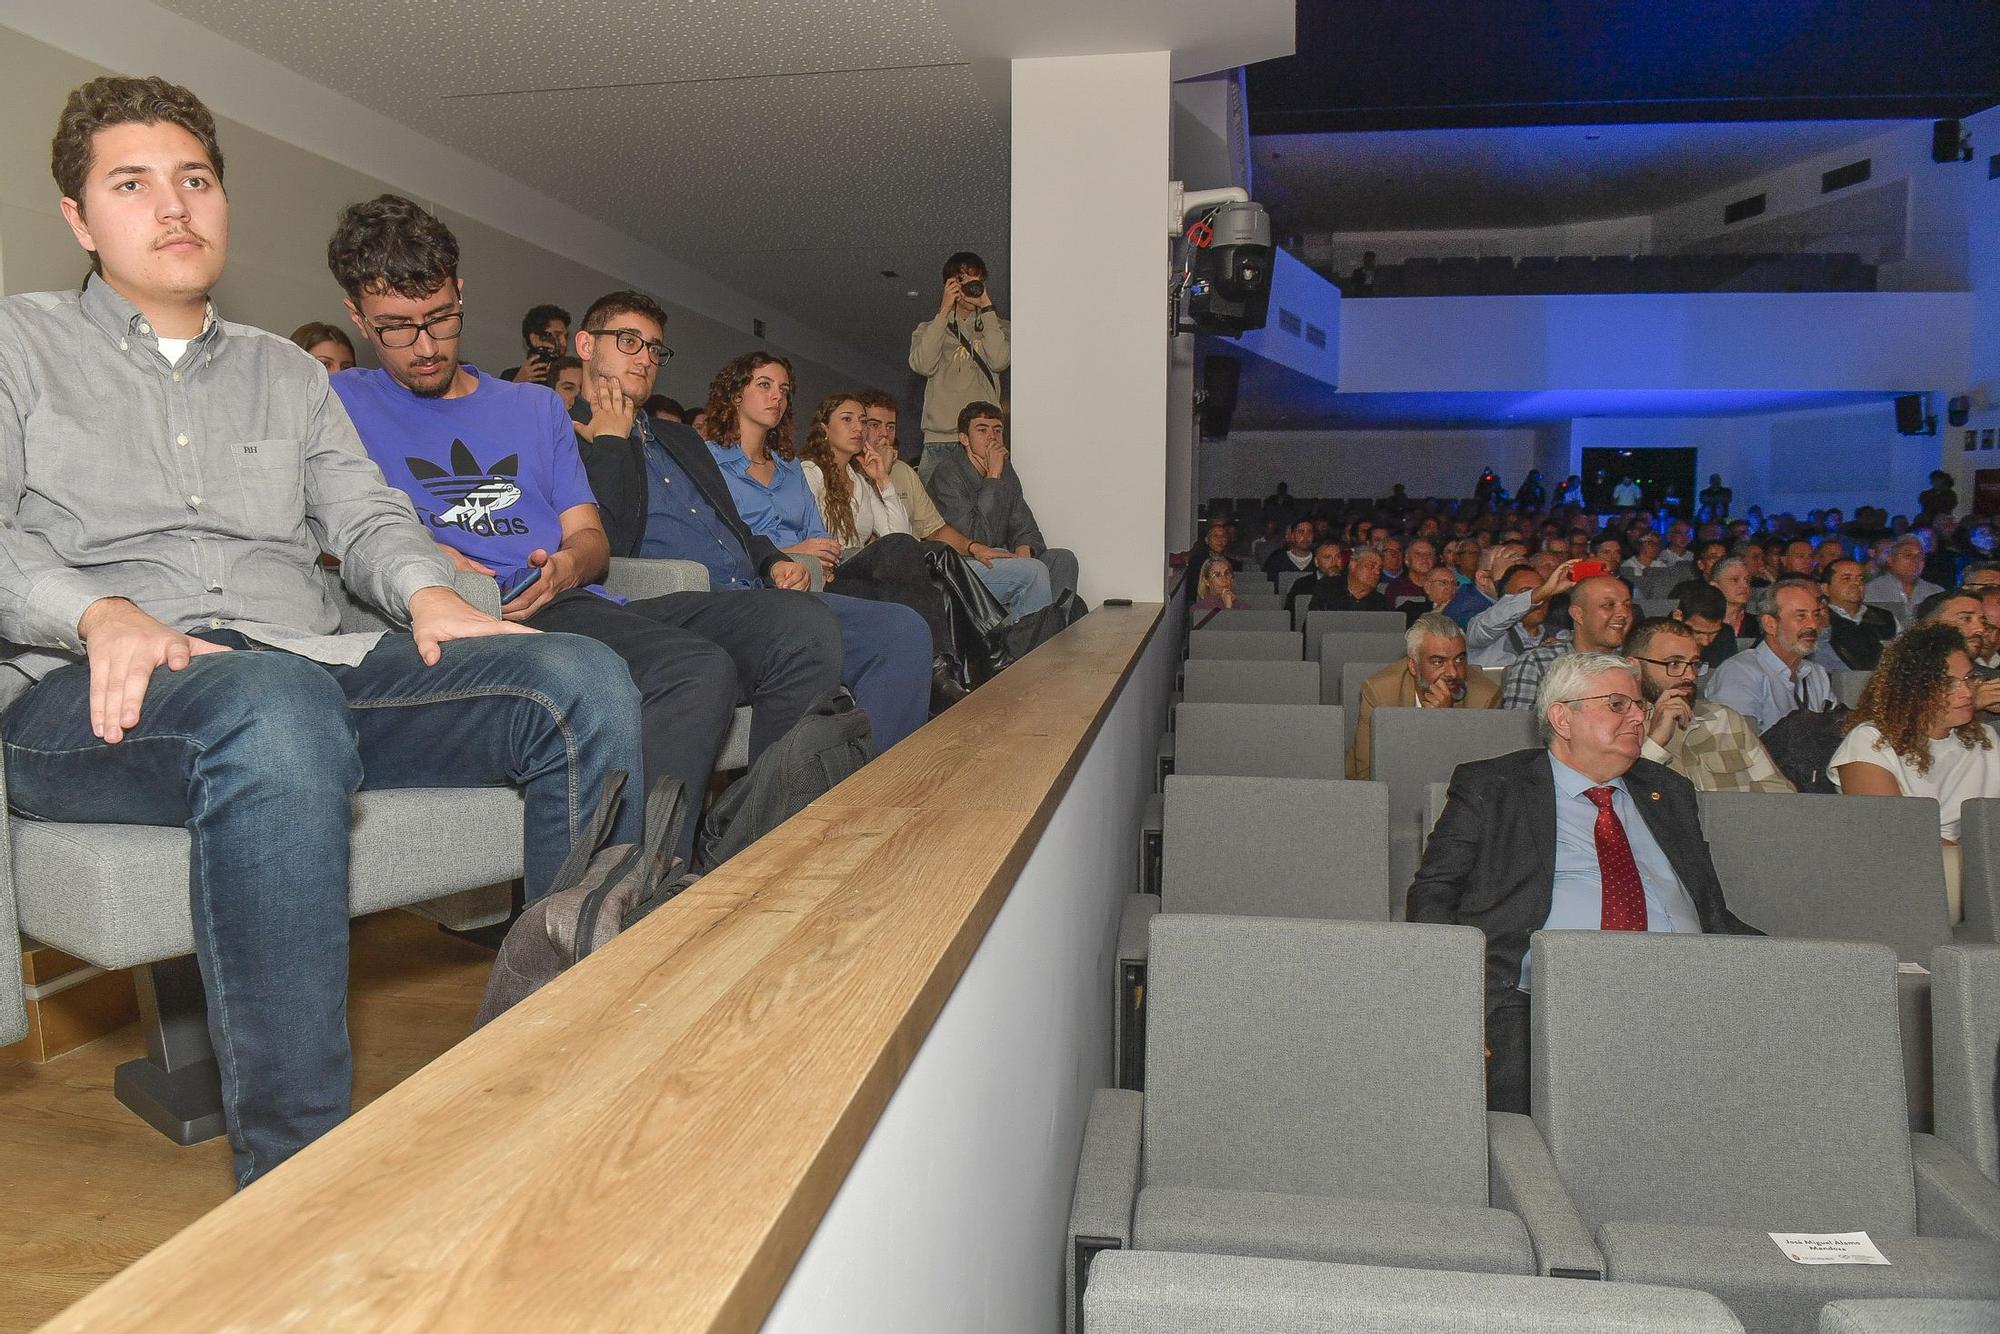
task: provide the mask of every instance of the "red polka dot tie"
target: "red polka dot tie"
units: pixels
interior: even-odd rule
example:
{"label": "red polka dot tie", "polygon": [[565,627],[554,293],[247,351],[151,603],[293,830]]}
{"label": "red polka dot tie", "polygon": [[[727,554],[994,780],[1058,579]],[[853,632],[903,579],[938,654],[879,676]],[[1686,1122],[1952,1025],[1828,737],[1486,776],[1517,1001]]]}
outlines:
{"label": "red polka dot tie", "polygon": [[1625,830],[1613,807],[1614,788],[1606,786],[1587,789],[1584,794],[1598,809],[1594,832],[1602,882],[1601,930],[1647,931],[1648,919],[1642,883]]}

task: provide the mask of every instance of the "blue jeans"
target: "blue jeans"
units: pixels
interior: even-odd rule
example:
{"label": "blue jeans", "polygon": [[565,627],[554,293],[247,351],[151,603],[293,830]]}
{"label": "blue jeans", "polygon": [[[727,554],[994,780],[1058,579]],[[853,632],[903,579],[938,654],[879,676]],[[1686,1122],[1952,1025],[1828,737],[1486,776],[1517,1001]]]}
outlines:
{"label": "blue jeans", "polygon": [[921,615],[901,604],[876,602],[830,593],[818,594],[838,621],[842,650],[841,678],[868,716],[878,752],[885,751],[924,724],[928,717],[933,651],[930,632]]}
{"label": "blue jeans", "polygon": [[[182,671],[154,670],[139,725],[114,747],[94,738],[89,725],[87,666],[63,667],[36,684],[0,721],[11,804],[26,816],[60,822],[184,826],[192,837],[189,881],[193,929],[238,1185],[247,1185],[345,1118],[351,1105],[352,1063],[346,1024],[350,802],[357,789],[518,786],[525,790],[525,879],[529,897],[545,894],[610,770],[642,772],[637,693],[623,662],[604,644],[560,634],[491,637],[448,642],[436,667],[424,667],[409,634],[389,633],[356,667],[326,665],[282,651],[249,649],[197,657]],[[642,803],[627,800],[614,837],[637,840]],[[452,830],[439,829],[440,855],[448,856]]]}
{"label": "blue jeans", "polygon": [[1027,558],[995,559],[990,567],[968,556],[967,563],[982,583],[1006,609],[1010,620],[1038,611],[1048,606],[1053,599],[1049,567],[1040,560]]}

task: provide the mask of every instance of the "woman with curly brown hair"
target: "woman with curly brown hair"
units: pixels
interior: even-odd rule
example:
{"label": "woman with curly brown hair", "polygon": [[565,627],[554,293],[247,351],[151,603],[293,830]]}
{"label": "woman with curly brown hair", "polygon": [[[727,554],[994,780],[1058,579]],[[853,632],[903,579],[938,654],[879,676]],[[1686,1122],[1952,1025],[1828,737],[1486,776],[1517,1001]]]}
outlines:
{"label": "woman with curly brown hair", "polygon": [[1910,631],[1888,644],[1858,703],[1846,721],[1847,735],[1828,764],[1833,784],[1845,794],[1930,797],[1938,802],[1950,916],[1954,923],[1962,919],[1958,843],[1960,807],[1966,799],[2000,796],[2000,754],[1992,728],[1976,720],[1974,701],[1976,677],[1964,637],[1953,627],[1936,623]]}
{"label": "woman with curly brown hair", "polygon": [[842,545],[827,532],[800,464],[791,455],[793,374],[788,360],[768,353],[750,352],[729,361],[711,381],[705,410],[709,427],[708,446],[723,473],[740,516],[752,530],[768,538],[788,555],[815,559],[827,570],[829,586]]}

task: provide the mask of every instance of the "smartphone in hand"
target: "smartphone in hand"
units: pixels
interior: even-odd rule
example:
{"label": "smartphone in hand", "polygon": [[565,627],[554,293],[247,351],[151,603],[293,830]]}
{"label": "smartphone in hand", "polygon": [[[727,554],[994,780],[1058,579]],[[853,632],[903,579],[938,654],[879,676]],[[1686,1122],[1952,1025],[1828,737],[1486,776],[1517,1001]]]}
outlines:
{"label": "smartphone in hand", "polygon": [[1582,560],[1572,566],[1572,576],[1578,582],[1610,573],[1610,568],[1605,562],[1598,560]]}
{"label": "smartphone in hand", "polygon": [[499,579],[501,604],[504,608],[539,580],[542,573],[541,568],[532,566],[521,569],[510,576]]}

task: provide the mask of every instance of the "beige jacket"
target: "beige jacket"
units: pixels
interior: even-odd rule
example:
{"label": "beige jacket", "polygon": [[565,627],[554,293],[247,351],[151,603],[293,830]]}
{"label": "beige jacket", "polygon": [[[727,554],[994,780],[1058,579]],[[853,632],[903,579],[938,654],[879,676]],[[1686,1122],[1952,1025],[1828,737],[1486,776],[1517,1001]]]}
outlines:
{"label": "beige jacket", "polygon": [[[1347,778],[1366,780],[1372,778],[1372,715],[1377,708],[1419,707],[1415,684],[1406,659],[1400,659],[1366,678],[1360,693],[1354,741],[1346,757]],[[1468,667],[1465,698],[1454,707],[1469,709],[1487,709],[1500,707],[1501,690],[1491,675],[1476,667]]]}
{"label": "beige jacket", "polygon": [[957,414],[970,402],[984,401],[1001,404],[1003,389],[986,375],[954,333],[955,327],[997,378],[1011,365],[1011,347],[1008,321],[989,310],[961,322],[955,310],[917,326],[912,335],[909,358],[910,368],[927,379],[921,423],[926,443],[957,442]]}
{"label": "beige jacket", "polygon": [[945,526],[946,522],[921,481],[916,469],[899,459],[891,467],[892,485],[906,512],[909,532],[920,540],[927,540]]}

